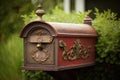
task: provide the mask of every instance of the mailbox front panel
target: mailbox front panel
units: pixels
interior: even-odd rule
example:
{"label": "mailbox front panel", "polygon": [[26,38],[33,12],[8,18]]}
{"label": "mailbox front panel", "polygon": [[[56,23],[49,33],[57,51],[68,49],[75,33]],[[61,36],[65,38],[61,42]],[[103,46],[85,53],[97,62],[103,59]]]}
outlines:
{"label": "mailbox front panel", "polygon": [[25,57],[26,55],[25,59],[27,64],[34,64],[34,66],[40,66],[44,64],[45,65],[51,65],[55,64],[55,59],[54,61],[55,57],[55,56],[54,52],[55,54],[55,48],[54,50],[55,46],[54,48],[55,42],[53,36],[51,36],[50,32],[47,30],[43,28],[34,28],[36,29],[32,29],[29,33],[29,34],[27,38],[25,38],[25,54],[26,52]]}

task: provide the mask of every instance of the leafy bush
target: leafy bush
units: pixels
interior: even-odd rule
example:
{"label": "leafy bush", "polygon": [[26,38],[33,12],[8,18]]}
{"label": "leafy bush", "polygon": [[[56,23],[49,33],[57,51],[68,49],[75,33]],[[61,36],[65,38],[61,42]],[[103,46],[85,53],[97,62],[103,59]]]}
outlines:
{"label": "leafy bush", "polygon": [[26,75],[25,80],[54,80],[53,77],[49,76],[51,75],[46,74],[46,72],[40,71],[25,71],[25,77]]}
{"label": "leafy bush", "polygon": [[34,7],[31,2],[31,0],[11,0],[13,1],[9,0],[0,0],[0,3],[3,3],[1,4],[0,5],[0,12],[1,10],[0,14],[1,18],[0,16],[0,42],[7,40],[7,39],[10,35],[20,31],[22,25],[23,27],[24,23],[21,17],[19,16],[25,13],[27,14],[31,12],[34,8]]}
{"label": "leafy bush", "polygon": [[120,18],[118,21],[117,18],[117,14],[114,13],[109,10],[107,11],[103,11],[105,12],[100,13],[98,9],[96,9],[96,17],[93,22],[93,26],[94,25],[96,30],[97,30],[99,36],[97,46],[96,45],[97,49],[97,56],[96,60],[101,63],[105,63],[116,64],[120,64],[120,44],[119,46],[120,42]]}
{"label": "leafy bush", "polygon": [[[93,25],[96,30],[97,30],[99,37],[98,36],[98,41],[96,47],[97,51],[96,56],[96,62],[97,62],[95,66],[91,67],[84,68],[77,70],[79,71],[78,76],[78,80],[119,80],[120,72],[119,74],[120,68],[119,70],[120,58],[120,25],[120,18],[119,20],[116,16],[117,14],[110,11],[110,10],[100,13],[98,9],[94,9],[96,10],[95,17],[95,19],[93,21]],[[52,12],[52,14],[47,14],[43,16],[43,19],[46,21],[62,22],[79,23],[83,23],[83,19],[85,18],[86,14],[90,13],[90,11],[83,13],[77,13],[77,14],[73,12],[74,13],[67,14],[65,13],[61,10],[57,8],[55,8]],[[37,18],[33,12],[32,11],[31,15],[24,15],[22,16],[26,24],[30,21]],[[27,80],[32,80],[31,77],[28,76],[28,74],[32,75],[37,74],[34,72],[27,72],[26,77],[29,79]],[[43,73],[43,72],[39,72],[39,76],[45,73]],[[39,78],[38,75],[37,78]]]}
{"label": "leafy bush", "polygon": [[[68,14],[63,11],[64,10],[57,8],[59,7],[55,7],[55,9],[53,9],[51,14],[49,13],[48,13],[43,16],[43,20],[47,21],[48,23],[50,21],[55,22],[59,22],[72,23],[83,23],[83,19],[87,16],[86,15],[90,13],[92,11],[90,11],[83,13],[82,12],[78,13],[73,12]],[[38,20],[36,19],[38,18],[35,14],[33,10],[30,15],[22,15],[21,18],[22,16],[25,23],[26,24],[34,20]]]}

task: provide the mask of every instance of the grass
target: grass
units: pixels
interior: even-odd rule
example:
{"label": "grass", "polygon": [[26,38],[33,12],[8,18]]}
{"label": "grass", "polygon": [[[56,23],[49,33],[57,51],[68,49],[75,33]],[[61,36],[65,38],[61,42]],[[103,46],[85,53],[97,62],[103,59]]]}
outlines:
{"label": "grass", "polygon": [[0,43],[0,65],[1,63],[0,68],[0,80],[22,80],[23,76],[22,71],[21,73],[21,68],[20,68],[22,64],[23,60],[22,61],[23,57],[23,53],[22,44],[22,39],[19,38],[17,34],[12,35],[6,42],[4,42]]}

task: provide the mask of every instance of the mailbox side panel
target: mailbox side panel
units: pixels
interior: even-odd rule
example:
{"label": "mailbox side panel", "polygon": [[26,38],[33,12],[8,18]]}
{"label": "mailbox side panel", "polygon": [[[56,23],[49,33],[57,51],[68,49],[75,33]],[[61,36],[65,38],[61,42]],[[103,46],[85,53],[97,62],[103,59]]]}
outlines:
{"label": "mailbox side panel", "polygon": [[[80,37],[76,38],[72,37],[71,38],[67,37],[62,37],[58,38],[59,43],[61,40],[63,44],[64,42],[65,46],[64,48],[66,49],[63,49],[63,47],[58,47],[58,64],[60,68],[66,68],[70,69],[68,68],[80,67],[93,65],[95,62],[95,50],[96,38],[94,37]],[[60,46],[60,43],[59,44]]]}

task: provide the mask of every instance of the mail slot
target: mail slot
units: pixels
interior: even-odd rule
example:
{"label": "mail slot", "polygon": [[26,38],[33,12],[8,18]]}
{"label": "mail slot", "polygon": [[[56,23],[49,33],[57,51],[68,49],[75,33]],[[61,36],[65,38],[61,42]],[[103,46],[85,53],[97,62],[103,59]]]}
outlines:
{"label": "mail slot", "polygon": [[91,20],[88,16],[84,21],[84,24],[78,24],[66,23],[50,22],[46,22],[40,19],[41,20],[38,20],[31,22],[25,26],[21,32],[20,37],[23,38],[24,42],[24,66],[22,67],[23,69],[32,70],[37,70],[54,71],[63,70],[77,68],[90,66],[95,64],[95,47],[97,38],[97,34],[95,30],[92,26],[91,24]]}

